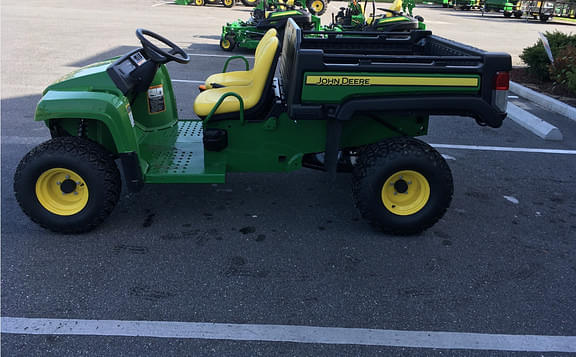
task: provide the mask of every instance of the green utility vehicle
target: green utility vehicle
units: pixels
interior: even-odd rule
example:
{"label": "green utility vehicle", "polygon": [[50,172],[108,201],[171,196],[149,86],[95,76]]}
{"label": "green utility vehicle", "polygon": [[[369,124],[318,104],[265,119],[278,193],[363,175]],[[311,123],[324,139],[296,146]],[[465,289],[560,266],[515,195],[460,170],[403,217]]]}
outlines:
{"label": "green utility vehicle", "polygon": [[456,9],[465,10],[471,10],[480,9],[481,5],[480,4],[480,0],[454,0],[454,5],[452,6]]}
{"label": "green utility vehicle", "polygon": [[494,11],[497,12],[502,12],[504,17],[509,18],[513,16],[517,18],[521,18],[523,14],[520,1],[516,0],[485,0],[483,11],[486,12]]}
{"label": "green utility vehicle", "polygon": [[428,2],[432,4],[442,5],[442,7],[447,8],[451,7],[450,8],[454,6],[454,1],[452,0],[432,0]]}
{"label": "green utility vehicle", "polygon": [[[45,89],[37,107],[35,120],[45,122],[53,138],[36,147],[21,160],[14,178],[14,191],[21,208],[34,222],[55,232],[78,233],[94,229],[110,214],[119,199],[122,183],[115,159],[120,163],[128,190],[138,190],[143,184],[164,183],[224,183],[228,172],[284,172],[310,167],[327,171],[326,180],[329,185],[337,171],[352,171],[352,190],[355,203],[364,218],[384,231],[397,234],[413,234],[428,228],[443,216],[451,201],[453,190],[451,171],[441,155],[427,144],[411,137],[426,135],[430,113],[472,116],[479,124],[499,127],[506,116],[507,91],[511,57],[504,53],[489,53],[432,35],[429,31],[416,30],[408,33],[379,33],[357,32],[352,36],[330,33],[308,36],[291,18],[287,24],[281,50],[276,35],[261,43],[252,69],[246,73],[234,72],[220,74],[224,84],[201,92],[194,101],[194,110],[198,118],[179,119],[171,80],[165,64],[171,61],[186,63],[191,59],[186,52],[168,40],[150,31],[139,29],[136,34],[143,46],[121,57],[94,64],[71,73]],[[249,81],[226,87],[227,77],[244,76]],[[164,43],[170,50],[158,48],[156,40]]]}

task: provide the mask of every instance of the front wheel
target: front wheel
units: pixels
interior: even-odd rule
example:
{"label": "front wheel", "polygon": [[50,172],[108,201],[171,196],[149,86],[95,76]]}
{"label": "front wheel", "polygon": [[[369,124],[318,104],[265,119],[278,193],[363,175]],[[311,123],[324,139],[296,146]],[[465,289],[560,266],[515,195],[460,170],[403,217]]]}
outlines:
{"label": "front wheel", "polygon": [[508,11],[504,11],[503,16],[507,18],[510,18],[512,16],[512,12]]}
{"label": "front wheel", "polygon": [[426,143],[412,138],[393,138],[379,143],[366,146],[360,152],[353,174],[352,182],[354,201],[362,216],[384,232],[400,235],[416,234],[432,226],[443,216],[450,204],[453,193],[453,182],[450,168],[440,154]]}
{"label": "front wheel", "polygon": [[221,38],[220,41],[220,46],[222,50],[227,51],[231,51],[235,48],[236,44],[236,43],[233,37],[231,36],[226,36],[225,38]]}
{"label": "front wheel", "polygon": [[549,19],[550,17],[547,15],[540,15],[540,18],[539,19],[541,23],[546,23]]}
{"label": "front wheel", "polygon": [[222,0],[222,3],[224,7],[229,8],[233,7],[235,2],[235,0]]}
{"label": "front wheel", "polygon": [[308,6],[306,6],[313,15],[315,15],[320,16],[326,12],[327,8],[327,1],[325,0],[308,0],[306,4]]}
{"label": "front wheel", "polygon": [[197,6],[204,6],[205,4],[205,0],[194,0],[194,5]]}
{"label": "front wheel", "polygon": [[22,209],[32,220],[47,229],[61,233],[80,233],[90,231],[101,223],[112,211],[120,197],[121,181],[119,172],[110,153],[98,144],[79,137],[58,137],[41,144],[28,153],[20,162],[14,178],[14,189],[17,200]]}
{"label": "front wheel", "polygon": [[523,14],[523,11],[519,10],[514,12],[514,17],[517,18],[521,18]]}

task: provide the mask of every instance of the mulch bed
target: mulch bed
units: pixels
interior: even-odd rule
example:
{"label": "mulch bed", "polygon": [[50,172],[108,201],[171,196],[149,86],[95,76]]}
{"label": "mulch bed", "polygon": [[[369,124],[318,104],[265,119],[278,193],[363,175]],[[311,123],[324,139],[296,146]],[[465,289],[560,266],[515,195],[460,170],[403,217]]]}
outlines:
{"label": "mulch bed", "polygon": [[511,80],[531,89],[549,96],[572,106],[576,107],[576,94],[573,92],[562,86],[558,85],[551,81],[545,82],[533,77],[527,70],[526,68],[513,68],[511,72]]}

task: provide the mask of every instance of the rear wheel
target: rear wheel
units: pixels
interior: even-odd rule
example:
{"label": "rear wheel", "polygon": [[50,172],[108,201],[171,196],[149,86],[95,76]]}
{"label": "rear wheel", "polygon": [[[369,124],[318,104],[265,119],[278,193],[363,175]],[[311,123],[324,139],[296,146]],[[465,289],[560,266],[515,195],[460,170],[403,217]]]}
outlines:
{"label": "rear wheel", "polygon": [[540,22],[544,23],[548,21],[549,20],[549,16],[547,15],[540,15],[540,19],[539,17]]}
{"label": "rear wheel", "polygon": [[220,42],[220,46],[222,50],[227,51],[231,51],[235,48],[236,44],[234,38],[231,36],[226,36],[225,38],[221,38]]}
{"label": "rear wheel", "polygon": [[120,197],[121,181],[119,172],[110,153],[98,144],[79,137],[59,137],[46,142],[33,149],[21,160],[14,178],[14,189],[17,200],[24,212],[35,222],[43,227],[59,233],[78,233],[90,231],[101,223],[112,211]]}
{"label": "rear wheel", "polygon": [[517,18],[521,18],[523,14],[524,13],[520,10],[515,12],[514,13],[514,17]]}
{"label": "rear wheel", "polygon": [[307,0],[307,6],[306,6],[313,15],[317,15],[319,16],[325,13],[327,9],[327,4],[326,0]]}
{"label": "rear wheel", "polygon": [[194,0],[194,5],[199,6],[204,6],[205,4],[205,0]]}
{"label": "rear wheel", "polygon": [[503,15],[505,16],[503,17],[510,18],[512,16],[512,12],[508,11],[504,11]]}
{"label": "rear wheel", "polygon": [[229,8],[233,7],[234,5],[235,0],[222,0],[222,5],[223,3],[224,7]]}
{"label": "rear wheel", "polygon": [[406,235],[418,233],[432,226],[442,217],[450,204],[453,193],[453,183],[450,169],[445,161],[437,151],[424,142],[411,138],[393,138],[383,142],[366,146],[360,152],[353,174],[353,194],[356,206],[363,217],[379,228],[384,232],[401,235]]}

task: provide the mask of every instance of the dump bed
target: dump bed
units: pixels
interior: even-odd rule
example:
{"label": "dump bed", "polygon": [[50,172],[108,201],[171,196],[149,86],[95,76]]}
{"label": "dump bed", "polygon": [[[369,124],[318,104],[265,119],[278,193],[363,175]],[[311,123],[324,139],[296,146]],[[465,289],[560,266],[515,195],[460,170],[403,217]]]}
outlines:
{"label": "dump bed", "polygon": [[303,31],[292,21],[288,21],[284,36],[282,52],[279,64],[281,91],[291,116],[295,119],[302,119],[326,116],[345,120],[352,119],[355,113],[363,111],[415,114],[445,114],[473,116],[479,123],[499,127],[506,115],[507,81],[512,61],[508,54],[487,52],[433,35],[429,31],[419,30],[403,33],[357,32],[336,33]]}

